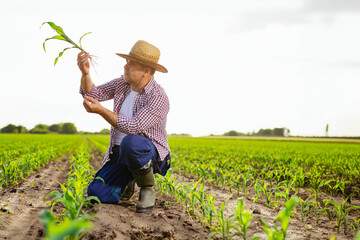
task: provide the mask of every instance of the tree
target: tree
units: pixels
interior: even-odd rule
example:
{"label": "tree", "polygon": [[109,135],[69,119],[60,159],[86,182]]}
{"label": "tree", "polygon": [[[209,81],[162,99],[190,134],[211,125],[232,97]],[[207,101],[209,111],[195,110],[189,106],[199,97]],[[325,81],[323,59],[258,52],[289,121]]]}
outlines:
{"label": "tree", "polygon": [[290,130],[284,127],[282,128],[266,129],[261,129],[255,134],[258,136],[279,136],[281,137],[288,136],[290,132]]}
{"label": "tree", "polygon": [[225,136],[243,136],[246,134],[239,132],[238,132],[234,130],[231,130],[223,134]]}
{"label": "tree", "polygon": [[18,130],[16,126],[12,124],[8,124],[8,125],[4,127],[1,129],[1,133],[18,133]]}
{"label": "tree", "polygon": [[49,127],[47,125],[43,124],[37,124],[34,128],[30,130],[30,133],[38,133],[42,134],[49,133]]}
{"label": "tree", "polygon": [[49,126],[49,130],[52,132],[58,132],[56,133],[60,132],[62,126],[60,125],[62,124],[51,124],[53,125]]}
{"label": "tree", "polygon": [[18,125],[17,127],[18,133],[26,133],[29,131],[26,129],[27,128],[21,125]]}
{"label": "tree", "polygon": [[64,123],[62,126],[60,133],[71,134],[73,134],[77,132],[77,128],[76,127],[73,123],[67,122],[68,123]]}
{"label": "tree", "polygon": [[105,134],[107,135],[108,134],[110,134],[110,130],[106,128],[103,129],[98,133],[106,135]]}
{"label": "tree", "polygon": [[274,128],[272,132],[272,135],[275,136],[284,136],[285,134],[284,135],[285,132],[285,128]]}
{"label": "tree", "polygon": [[238,135],[237,131],[233,130],[231,130],[223,134],[226,136],[238,136]]}
{"label": "tree", "polygon": [[257,133],[256,135],[261,136],[272,136],[273,132],[271,129],[260,129]]}

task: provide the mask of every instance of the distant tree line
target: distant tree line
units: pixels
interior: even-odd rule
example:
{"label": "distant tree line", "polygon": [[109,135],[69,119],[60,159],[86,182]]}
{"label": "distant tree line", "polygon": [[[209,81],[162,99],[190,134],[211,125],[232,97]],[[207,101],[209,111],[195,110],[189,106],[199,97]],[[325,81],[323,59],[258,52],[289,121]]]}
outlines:
{"label": "distant tree line", "polygon": [[70,122],[65,122],[67,123],[61,123],[49,125],[43,124],[39,124],[35,125],[35,127],[29,130],[25,127],[21,125],[17,126],[13,124],[9,124],[1,129],[0,132],[3,133],[34,133],[41,134],[54,133],[69,134],[73,134],[77,133],[77,129],[75,125],[74,124]]}
{"label": "distant tree line", "polygon": [[178,134],[176,133],[171,133],[173,134],[168,134],[169,137],[192,137],[192,135],[187,133],[182,133]]}
{"label": "distant tree line", "polygon": [[0,129],[0,133],[14,133],[21,134],[28,133],[45,134],[49,133],[70,134],[106,134],[106,135],[110,134],[110,130],[108,129],[102,129],[101,131],[97,132],[87,132],[77,131],[75,124],[70,122],[65,122],[67,123],[59,123],[50,125],[42,124],[38,124],[33,128],[29,130],[25,127],[21,125],[8,124],[8,125]]}
{"label": "distant tree line", "polygon": [[261,129],[257,132],[247,133],[246,134],[244,133],[238,132],[234,130],[229,131],[223,134],[225,136],[278,136],[280,137],[289,136],[290,130],[284,127],[283,128],[265,129]]}

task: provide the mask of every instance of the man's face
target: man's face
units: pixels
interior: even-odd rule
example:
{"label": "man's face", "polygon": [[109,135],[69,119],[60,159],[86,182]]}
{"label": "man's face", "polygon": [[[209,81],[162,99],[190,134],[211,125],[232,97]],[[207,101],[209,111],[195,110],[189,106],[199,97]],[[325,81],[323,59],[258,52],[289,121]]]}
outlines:
{"label": "man's face", "polygon": [[136,62],[130,60],[126,60],[127,62],[124,66],[124,73],[125,81],[131,84],[137,84],[143,78],[146,68],[142,65]]}

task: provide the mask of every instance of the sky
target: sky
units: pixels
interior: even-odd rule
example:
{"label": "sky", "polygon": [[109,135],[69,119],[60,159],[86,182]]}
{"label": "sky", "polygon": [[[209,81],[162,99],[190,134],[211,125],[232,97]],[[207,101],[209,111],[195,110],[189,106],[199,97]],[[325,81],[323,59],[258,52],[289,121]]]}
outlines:
{"label": "sky", "polygon": [[[73,122],[79,131],[98,131],[111,126],[97,114],[87,113],[82,104],[82,97],[79,93],[81,75],[76,63],[78,50],[66,51],[54,68],[54,60],[62,49],[69,46],[64,42],[53,40],[46,42],[46,54],[42,46],[44,40],[57,34],[48,26],[40,27],[43,22],[51,21],[60,26],[72,40],[77,41],[84,33],[93,32],[82,39],[83,49],[97,56],[97,63],[91,70],[92,79],[96,86],[121,76],[125,61],[114,53],[128,53],[137,40],[144,40],[158,47],[161,52],[159,63],[169,69],[167,74],[156,72],[155,79],[165,89],[170,100],[170,110],[167,120],[167,133],[188,133],[194,136],[218,134],[233,130],[245,133],[256,132],[260,129],[286,127],[293,136],[324,136],[327,123],[330,136],[360,136],[360,0],[231,0],[133,1],[111,0],[98,1],[0,0],[0,129],[10,123],[31,128],[40,123],[49,125],[64,122]],[[112,109],[113,101],[102,102],[105,107]]]}

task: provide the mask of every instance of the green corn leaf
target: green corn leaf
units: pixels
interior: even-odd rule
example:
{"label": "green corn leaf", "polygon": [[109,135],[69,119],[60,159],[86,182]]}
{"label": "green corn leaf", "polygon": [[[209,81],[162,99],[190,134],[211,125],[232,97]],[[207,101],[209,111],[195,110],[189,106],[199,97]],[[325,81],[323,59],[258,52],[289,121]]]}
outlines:
{"label": "green corn leaf", "polygon": [[64,34],[63,29],[59,26],[58,26],[52,22],[44,22],[42,25],[42,26],[47,23],[47,24],[59,34],[61,35]]}
{"label": "green corn leaf", "polygon": [[81,42],[83,37],[87,35],[93,33],[91,32],[87,32],[89,33],[84,33],[86,34],[82,35],[79,41],[79,44],[82,49],[82,47]]}
{"label": "green corn leaf", "polygon": [[60,35],[55,35],[57,36],[54,36],[50,38],[45,39],[44,43],[43,41],[43,46],[44,52],[46,52],[45,45],[46,41],[53,39],[61,40],[66,41],[66,39]]}
{"label": "green corn leaf", "polygon": [[356,236],[354,240],[360,240],[360,231],[358,231]]}
{"label": "green corn leaf", "polygon": [[66,50],[70,49],[75,48],[74,45],[73,47],[69,47],[64,49],[63,51],[59,53],[59,56],[55,59],[54,63],[54,67],[55,66],[58,60],[58,58],[60,58]]}
{"label": "green corn leaf", "polygon": [[83,230],[87,230],[92,228],[92,224],[88,217],[86,216],[73,220],[66,218],[65,219],[62,223],[58,224],[55,222],[55,218],[54,217],[48,210],[44,209],[39,213],[41,221],[43,222],[45,229],[46,238],[44,239],[53,240],[62,240],[69,236],[76,234]]}

